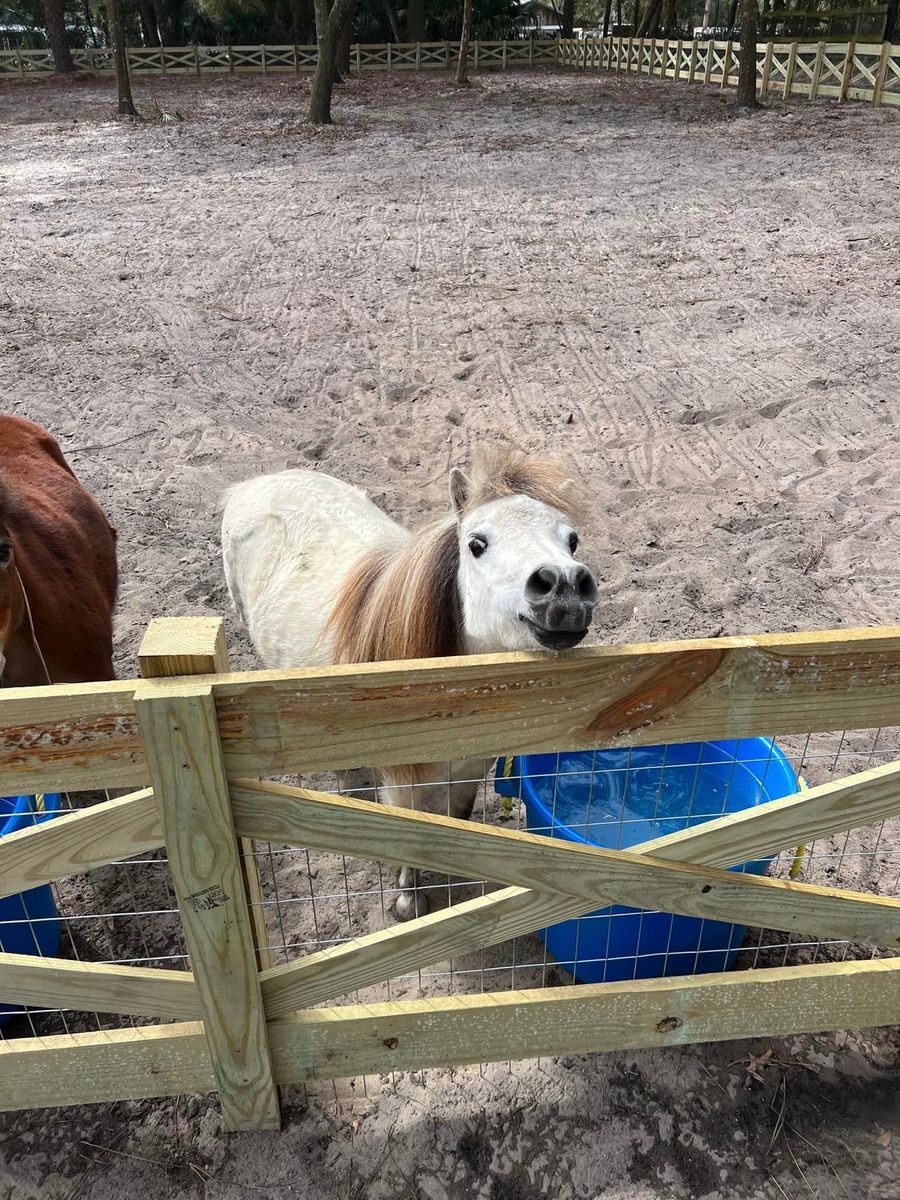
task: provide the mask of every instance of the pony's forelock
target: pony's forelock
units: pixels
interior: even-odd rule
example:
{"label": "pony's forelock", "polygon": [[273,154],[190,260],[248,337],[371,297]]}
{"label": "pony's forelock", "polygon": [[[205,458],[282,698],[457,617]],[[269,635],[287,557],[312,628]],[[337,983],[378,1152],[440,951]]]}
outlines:
{"label": "pony's forelock", "polygon": [[582,518],[586,502],[583,488],[571,470],[558,460],[538,457],[529,453],[527,449],[500,444],[480,444],[475,451],[470,478],[470,486],[463,512],[467,513],[495,500],[524,495],[559,511],[573,521]]}

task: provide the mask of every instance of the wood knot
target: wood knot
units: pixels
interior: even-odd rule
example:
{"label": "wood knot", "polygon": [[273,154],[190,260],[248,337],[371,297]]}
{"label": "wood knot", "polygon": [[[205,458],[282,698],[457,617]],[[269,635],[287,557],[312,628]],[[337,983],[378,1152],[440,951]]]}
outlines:
{"label": "wood knot", "polygon": [[657,1023],[656,1028],[658,1032],[663,1033],[670,1032],[680,1027],[683,1022],[678,1018],[674,1016],[667,1016]]}
{"label": "wood knot", "polygon": [[392,1038],[384,1039],[383,1044],[387,1049],[392,1050],[396,1049],[399,1044],[399,1040],[393,1037]]}

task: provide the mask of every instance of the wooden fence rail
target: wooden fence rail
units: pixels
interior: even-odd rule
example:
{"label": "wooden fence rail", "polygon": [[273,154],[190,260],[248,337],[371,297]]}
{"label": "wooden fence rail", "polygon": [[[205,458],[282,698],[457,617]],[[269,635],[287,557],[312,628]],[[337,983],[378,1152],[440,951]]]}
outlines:
{"label": "wooden fence rail", "polygon": [[[474,70],[556,65],[573,69],[605,71],[719,86],[737,86],[737,46],[733,42],[609,37],[601,39],[473,41],[468,52]],[[757,73],[761,92],[788,98],[797,95],[900,105],[900,44],[852,42],[768,41],[757,46]],[[310,73],[316,69],[316,46],[273,46],[130,47],[127,52],[131,75],[170,75]],[[402,71],[447,70],[457,61],[459,42],[424,42],[420,43],[360,44],[351,47],[351,66],[354,71]],[[0,50],[0,77],[21,78],[54,72],[50,50]],[[106,75],[114,73],[110,49],[74,49],[73,57],[77,71]]]}
{"label": "wooden fence rail", "polygon": [[[0,692],[0,794],[126,783],[151,786],[0,839],[0,896],[164,846],[193,967],[190,972],[0,954],[3,1000],[172,1020],[180,1023],[0,1042],[0,1110],[217,1090],[229,1128],[273,1128],[279,1124],[277,1085],[299,1080],[539,1055],[828,1030],[900,1022],[900,957],[711,975],[342,1007],[312,1008],[362,988],[614,903],[859,942],[897,954],[900,944],[900,899],[727,872],[723,868],[900,813],[900,763],[887,764],[618,852],[271,783],[259,778],[292,772],[456,757],[837,730],[896,724],[900,710],[900,628],[590,649],[562,658],[525,654],[228,675],[220,622],[174,618],[151,625],[140,655],[144,679],[125,682]],[[504,886],[481,897],[273,968],[261,954],[253,838],[481,878]]]}
{"label": "wooden fence rail", "polygon": [[[313,45],[242,46],[134,47],[126,51],[131,76],[143,75],[274,74],[298,74],[314,72],[317,59],[317,47]],[[459,42],[423,42],[419,43],[359,44],[351,46],[351,69],[357,71],[405,71],[446,70],[456,65],[459,53]],[[558,42],[554,40],[517,39],[505,41],[471,41],[468,60],[475,69],[499,69],[556,64],[559,56]],[[0,51],[0,77],[21,78],[54,72],[51,51],[42,49]],[[71,51],[76,71],[102,75],[114,74],[113,52],[108,48],[84,48]]]}

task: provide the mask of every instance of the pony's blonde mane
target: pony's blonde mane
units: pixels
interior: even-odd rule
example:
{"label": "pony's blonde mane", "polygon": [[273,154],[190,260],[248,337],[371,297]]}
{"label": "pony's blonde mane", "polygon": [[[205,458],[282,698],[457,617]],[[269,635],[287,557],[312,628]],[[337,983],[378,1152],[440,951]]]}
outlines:
{"label": "pony's blonde mane", "polygon": [[525,495],[560,511],[571,519],[580,519],[585,503],[585,497],[571,470],[557,460],[536,457],[523,448],[489,444],[478,446],[474,455],[465,508],[467,512],[495,500],[520,495]]}
{"label": "pony's blonde mane", "polygon": [[398,547],[379,548],[363,556],[348,575],[323,632],[332,638],[332,658],[338,664],[450,656],[462,653],[462,621],[456,584],[459,567],[458,524],[461,516],[493,500],[520,495],[528,496],[575,518],[581,503],[576,482],[564,466],[551,460],[535,458],[522,449],[481,445],[476,451],[461,511],[425,525]]}

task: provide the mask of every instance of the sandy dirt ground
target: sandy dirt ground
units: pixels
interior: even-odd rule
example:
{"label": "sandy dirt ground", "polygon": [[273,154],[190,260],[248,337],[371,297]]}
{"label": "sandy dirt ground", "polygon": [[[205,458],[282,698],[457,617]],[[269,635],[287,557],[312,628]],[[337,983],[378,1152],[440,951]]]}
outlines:
{"label": "sandy dirt ground", "polygon": [[[718,90],[539,72],[484,76],[463,93],[438,76],[368,77],[340,89],[337,127],[317,133],[302,124],[307,82],[286,78],[141,81],[137,99],[149,122],[113,121],[107,83],[0,85],[0,328],[4,408],[46,424],[120,531],[122,585],[116,638],[119,673],[134,674],[140,634],[153,615],[228,612],[218,550],[217,507],[224,486],[258,472],[302,464],[360,483],[397,518],[413,522],[444,503],[447,471],[482,437],[507,433],[574,458],[594,490],[593,518],[582,532],[603,593],[596,638],[612,641],[893,623],[897,612],[900,472],[898,114],[862,106],[776,105],[754,118],[735,118]],[[0,1200],[280,1196],[507,1200],[664,1197],[900,1197],[900,1044],[888,1030],[439,1071],[290,1091],[283,1134],[226,1136],[208,1097],[4,1116]],[[278,854],[262,862],[274,944],[290,955],[382,924],[378,866]],[[160,864],[141,863],[68,883],[61,897],[72,913],[112,915],[69,924],[74,950],[85,957],[176,963],[181,946]],[[396,986],[391,996],[473,989],[552,983],[535,938]],[[896,885],[900,836],[890,828],[839,853],[829,844],[805,875],[885,892]],[[897,744],[871,735],[827,742],[808,770],[812,782],[856,768]],[[254,666],[253,650],[229,613],[232,662]],[[501,819],[488,789],[478,818]],[[124,914],[163,912],[144,926]]]}

